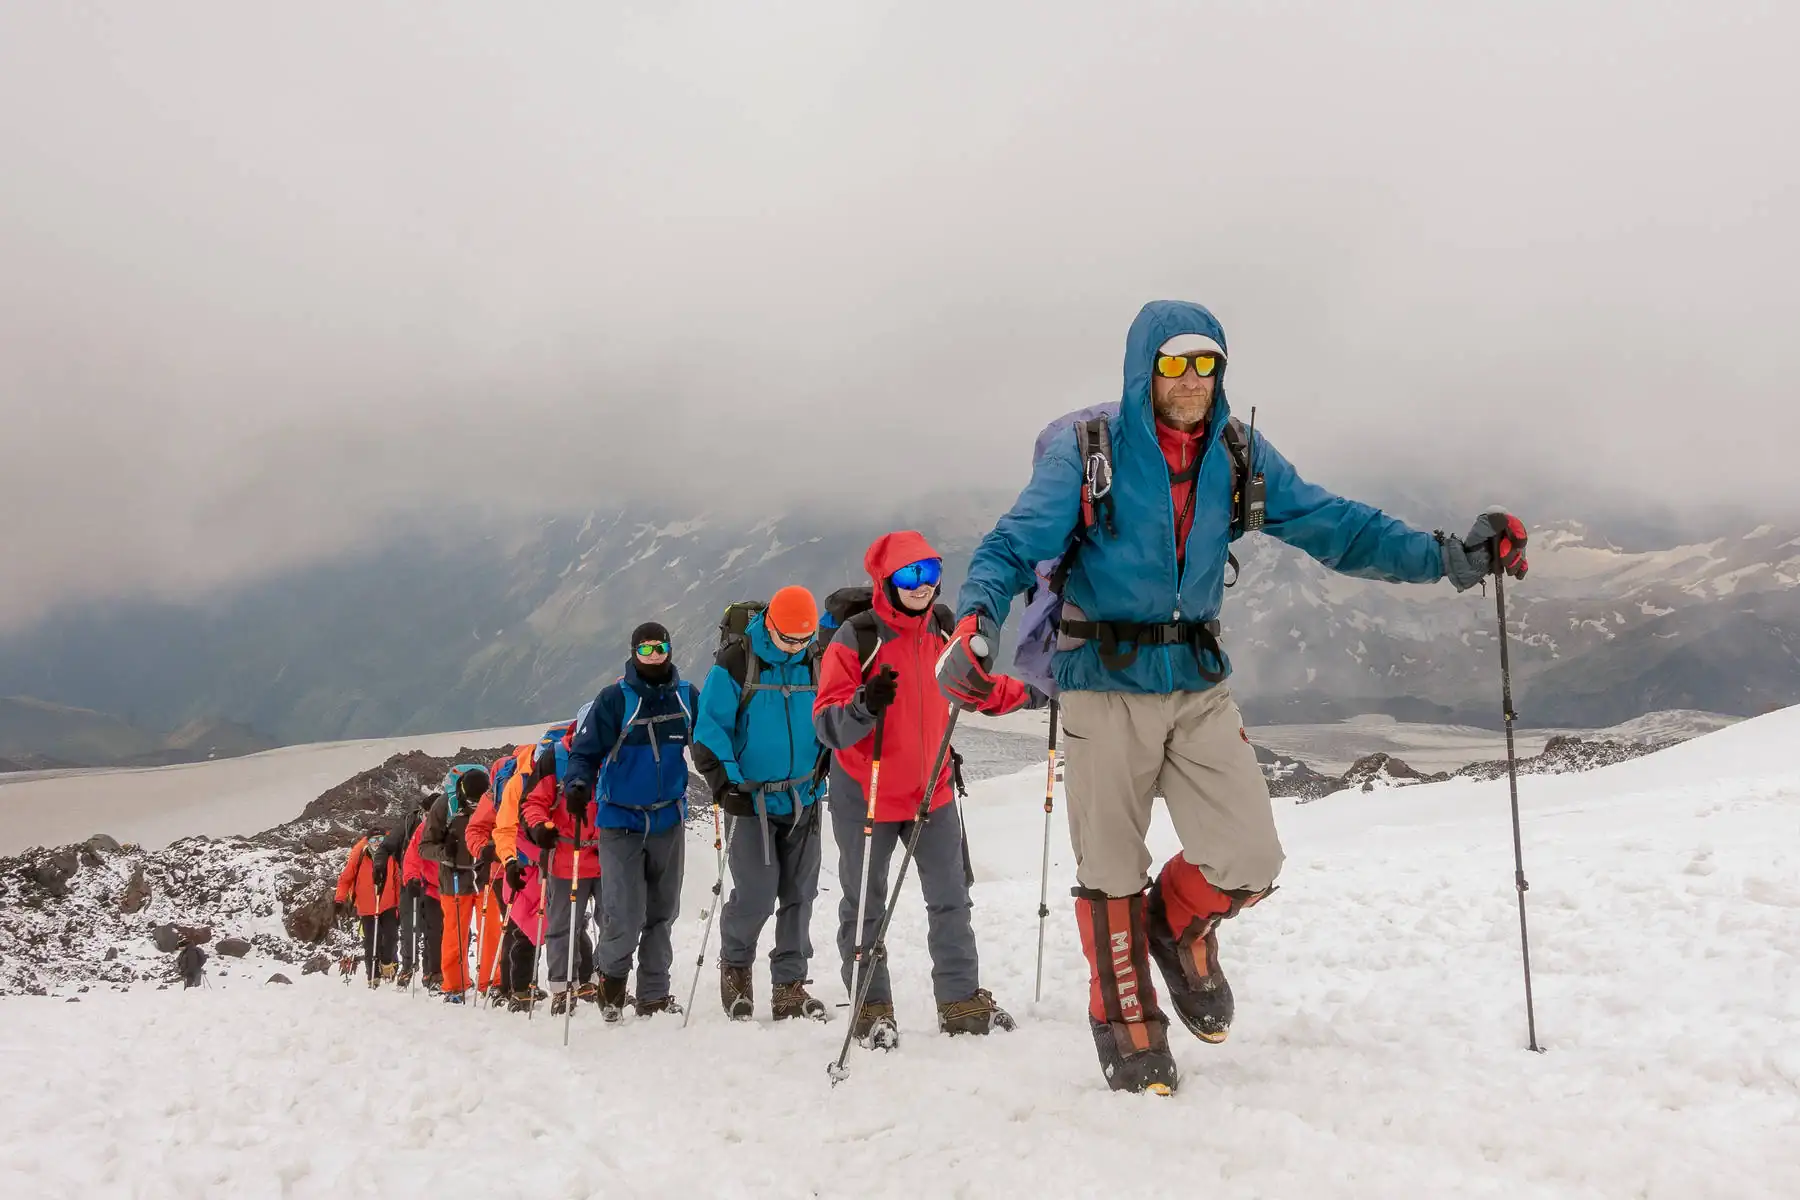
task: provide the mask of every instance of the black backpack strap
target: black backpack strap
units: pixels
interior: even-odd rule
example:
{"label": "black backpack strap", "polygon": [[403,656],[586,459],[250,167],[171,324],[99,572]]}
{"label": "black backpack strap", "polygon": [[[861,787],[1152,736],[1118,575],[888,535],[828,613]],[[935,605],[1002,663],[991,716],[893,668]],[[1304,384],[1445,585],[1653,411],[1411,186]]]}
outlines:
{"label": "black backpack strap", "polygon": [[877,625],[877,618],[873,611],[865,611],[850,618],[845,624],[853,633],[860,667],[860,674],[865,677],[881,647],[881,640]]}

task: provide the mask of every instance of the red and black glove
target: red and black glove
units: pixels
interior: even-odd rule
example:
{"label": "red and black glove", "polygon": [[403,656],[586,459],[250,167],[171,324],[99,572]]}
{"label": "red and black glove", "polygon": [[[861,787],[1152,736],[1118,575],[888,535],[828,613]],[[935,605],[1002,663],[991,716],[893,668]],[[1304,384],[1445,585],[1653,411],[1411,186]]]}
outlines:
{"label": "red and black glove", "polygon": [[1491,510],[1477,519],[1467,537],[1462,539],[1439,535],[1443,551],[1445,574],[1459,592],[1475,586],[1491,575],[1505,574],[1515,579],[1523,579],[1530,569],[1525,553],[1528,540],[1527,528],[1520,519],[1501,510]]}
{"label": "red and black glove", "polygon": [[1003,679],[990,672],[999,644],[998,630],[989,616],[977,609],[961,620],[937,663],[936,674],[940,689],[951,699],[968,707],[979,708],[986,706]]}

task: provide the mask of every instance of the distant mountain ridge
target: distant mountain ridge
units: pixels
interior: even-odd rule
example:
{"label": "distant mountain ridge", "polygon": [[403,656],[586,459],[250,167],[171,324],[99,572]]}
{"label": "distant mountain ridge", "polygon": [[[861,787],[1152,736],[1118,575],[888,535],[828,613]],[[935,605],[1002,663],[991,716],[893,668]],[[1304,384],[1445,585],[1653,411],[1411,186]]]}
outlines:
{"label": "distant mountain ridge", "polygon": [[[894,520],[820,508],[777,514],[690,514],[630,505],[577,518],[492,526],[448,539],[412,538],[288,572],[193,606],[147,602],[67,608],[0,644],[0,690],[121,717],[134,726],[174,728],[222,713],[283,743],[503,725],[526,713],[568,713],[620,671],[631,626],[650,617],[671,627],[681,668],[697,680],[709,664],[723,605],[800,581],[820,594],[863,579],[862,552]],[[1765,525],[1735,537],[1648,551],[1621,551],[1599,534],[1570,521],[1545,523],[1533,533],[1531,577],[1509,587],[1518,711],[1527,725],[1592,729],[1660,708],[1693,708],[1744,716],[1800,700],[1800,536]],[[1221,619],[1238,697],[1253,723],[1306,723],[1374,711],[1408,719],[1495,726],[1500,714],[1493,596],[1345,578],[1259,533],[1237,544],[1243,576],[1227,594]],[[978,539],[1009,501],[998,496],[938,493],[906,515],[944,554],[952,593]]]}
{"label": "distant mountain ridge", "polygon": [[165,738],[110,714],[21,696],[0,697],[0,773],[85,767],[147,767],[239,756],[273,748],[276,743],[244,725],[217,719],[192,721]]}

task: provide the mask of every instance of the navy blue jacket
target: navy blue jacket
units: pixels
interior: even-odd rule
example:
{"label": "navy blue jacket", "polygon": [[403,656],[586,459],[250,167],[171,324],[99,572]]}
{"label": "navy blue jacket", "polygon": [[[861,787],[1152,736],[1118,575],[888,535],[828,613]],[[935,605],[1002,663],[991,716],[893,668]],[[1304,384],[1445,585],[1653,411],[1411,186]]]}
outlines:
{"label": "navy blue jacket", "polygon": [[672,667],[669,682],[654,685],[641,678],[635,658],[628,661],[622,678],[602,690],[579,722],[560,778],[565,787],[575,780],[593,787],[597,809],[595,826],[657,835],[676,827],[686,818],[687,752],[698,702],[693,688]]}

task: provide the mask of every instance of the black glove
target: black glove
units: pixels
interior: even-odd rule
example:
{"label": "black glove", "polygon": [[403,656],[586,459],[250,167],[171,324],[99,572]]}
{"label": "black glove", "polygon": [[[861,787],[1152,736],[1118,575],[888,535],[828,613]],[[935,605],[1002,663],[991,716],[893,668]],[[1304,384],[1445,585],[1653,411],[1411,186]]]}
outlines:
{"label": "black glove", "polygon": [[497,849],[493,842],[489,841],[483,848],[476,862],[477,867],[492,864],[498,861]]}
{"label": "black glove", "polygon": [[879,719],[885,710],[894,703],[898,693],[898,673],[892,666],[885,666],[878,674],[863,685],[861,691],[863,704],[872,717]]}
{"label": "black glove", "polygon": [[416,901],[424,894],[424,885],[421,881],[416,880],[405,883],[402,890],[405,895]]}
{"label": "black glove", "polygon": [[505,866],[505,877],[508,887],[515,893],[522,889],[525,883],[525,865],[520,859],[512,859]]}
{"label": "black glove", "polygon": [[753,792],[741,785],[730,785],[719,793],[717,799],[720,808],[725,814],[736,817],[755,817],[755,806]]}
{"label": "black glove", "polygon": [[546,822],[532,827],[528,832],[529,839],[541,849],[550,850],[556,846],[557,836],[554,826]]}
{"label": "black glove", "polygon": [[476,864],[474,870],[477,889],[487,887],[492,873],[492,863],[484,859]]}
{"label": "black glove", "polygon": [[1478,518],[1467,537],[1459,539],[1443,534],[1438,535],[1442,550],[1445,575],[1460,593],[1479,584],[1490,575],[1502,572],[1516,579],[1523,579],[1530,568],[1525,556],[1527,532],[1522,520],[1495,509]]}
{"label": "black glove", "polygon": [[575,780],[564,785],[563,794],[565,807],[577,824],[577,829],[586,816],[593,799],[592,785],[585,781]]}
{"label": "black glove", "polygon": [[383,863],[372,867],[372,879],[375,889],[378,893],[384,888],[387,875],[387,865]]}

